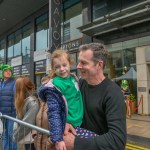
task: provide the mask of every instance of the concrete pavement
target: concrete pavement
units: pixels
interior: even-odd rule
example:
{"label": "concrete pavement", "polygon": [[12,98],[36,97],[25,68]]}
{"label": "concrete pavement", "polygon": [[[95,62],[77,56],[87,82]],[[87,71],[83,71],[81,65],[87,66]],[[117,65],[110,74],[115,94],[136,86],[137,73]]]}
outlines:
{"label": "concrete pavement", "polygon": [[131,118],[127,118],[127,143],[131,143],[141,146],[145,147],[150,148],[150,116],[141,115],[133,114]]}

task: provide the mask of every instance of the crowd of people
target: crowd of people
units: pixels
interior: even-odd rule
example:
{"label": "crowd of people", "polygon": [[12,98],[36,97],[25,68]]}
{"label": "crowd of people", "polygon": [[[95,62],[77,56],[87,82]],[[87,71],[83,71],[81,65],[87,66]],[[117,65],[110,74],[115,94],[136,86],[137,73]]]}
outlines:
{"label": "crowd of people", "polygon": [[[49,130],[50,132],[49,136],[30,129],[30,128],[15,123],[9,120],[4,121],[4,128],[2,136],[4,150],[17,150],[17,145],[21,143],[25,143],[25,149],[28,150],[84,150],[82,149],[91,150],[124,150],[126,143],[126,114],[124,104],[124,98],[120,87],[104,75],[104,70],[108,54],[108,53],[104,45],[100,43],[92,43],[81,45],[79,49],[78,63],[77,68],[80,73],[80,79],[70,71],[73,62],[69,53],[62,49],[58,49],[53,52],[51,58],[51,64],[52,68],[49,75],[41,79],[41,85],[37,90],[37,96],[35,96],[35,84],[27,77],[20,77],[16,79],[13,76],[13,69],[10,65],[6,64],[1,65],[0,68],[2,71],[3,78],[0,84],[0,113],[11,116],[33,125]],[[30,142],[26,142],[27,137],[30,137]]]}

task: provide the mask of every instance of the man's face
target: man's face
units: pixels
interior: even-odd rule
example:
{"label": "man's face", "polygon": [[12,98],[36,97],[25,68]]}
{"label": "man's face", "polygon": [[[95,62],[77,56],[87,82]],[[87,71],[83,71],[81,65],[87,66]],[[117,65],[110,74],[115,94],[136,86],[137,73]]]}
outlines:
{"label": "man's face", "polygon": [[8,69],[9,70],[5,70],[3,73],[4,79],[5,80],[9,79],[12,75],[12,71]]}
{"label": "man's face", "polygon": [[95,64],[92,58],[93,58],[93,52],[89,49],[90,50],[82,51],[79,53],[78,61],[80,62],[78,62],[77,69],[81,70],[80,71],[80,74],[82,78],[88,81],[95,77],[97,75],[98,65]]}

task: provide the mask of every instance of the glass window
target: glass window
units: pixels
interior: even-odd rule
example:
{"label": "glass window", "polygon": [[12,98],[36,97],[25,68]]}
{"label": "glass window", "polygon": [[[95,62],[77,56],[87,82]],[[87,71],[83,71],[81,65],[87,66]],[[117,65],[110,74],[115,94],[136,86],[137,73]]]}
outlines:
{"label": "glass window", "polygon": [[49,26],[48,13],[45,14],[36,19],[36,49],[37,51],[45,49],[48,49],[49,45]]}
{"label": "glass window", "polygon": [[30,55],[30,39],[31,27],[30,23],[26,25],[25,26],[18,30],[14,33],[8,36],[8,41],[7,39],[8,44],[7,59],[7,63],[11,63],[11,59],[14,57],[17,57],[22,55],[23,57],[23,64],[28,63],[29,63]]}
{"label": "glass window", "polygon": [[124,49],[123,52],[124,57],[123,55],[124,61],[124,66],[128,66],[128,67],[135,64],[136,62],[136,57],[135,48],[130,48],[128,49]]}
{"label": "glass window", "polygon": [[4,49],[0,49],[0,64],[4,63]]}
{"label": "glass window", "polygon": [[4,63],[4,45],[5,47],[4,43],[5,44],[4,40],[1,40],[0,43],[0,64]]}
{"label": "glass window", "polygon": [[19,30],[15,32],[14,35],[14,57],[21,55],[21,38],[22,38],[21,34],[21,30]]}
{"label": "glass window", "polygon": [[146,1],[144,0],[122,0],[122,8],[125,8],[130,6],[139,2]]}
{"label": "glass window", "polygon": [[75,73],[79,78],[79,69],[77,69],[78,59],[78,57],[79,53],[77,52],[73,52],[75,53],[70,53],[71,56],[73,60],[73,65],[71,67],[71,72]]}
{"label": "glass window", "polygon": [[13,48],[14,44],[14,34],[13,34],[9,36],[8,37],[8,48],[7,61],[8,64],[11,64],[11,60],[13,57],[13,52],[14,46]]}
{"label": "glass window", "polygon": [[82,13],[82,6],[81,2],[79,3],[78,3],[69,7],[70,8],[64,9],[63,14],[64,12],[63,16],[64,14],[64,21],[66,21],[76,16],[77,16]]}
{"label": "glass window", "polygon": [[121,72],[122,70],[123,65],[122,54],[122,50],[118,51],[110,52],[109,55],[108,59],[106,63],[105,72],[110,78],[114,78],[119,76],[123,73]]}
{"label": "glass window", "polygon": [[[80,2],[78,3],[77,3],[69,7],[65,8],[65,4],[63,10],[63,20],[62,20],[63,22],[61,28],[62,37],[62,41],[65,42],[72,40],[77,39],[82,37],[82,34],[77,28],[83,25],[82,18],[82,3]],[[71,4],[71,1],[70,2]]]}
{"label": "glass window", "polygon": [[42,76],[43,77],[47,75],[44,74],[39,74],[35,76],[35,82],[36,80],[35,86],[36,84],[36,89],[38,89],[40,87],[41,83]]}
{"label": "glass window", "polygon": [[[130,43],[126,41],[121,44],[119,42],[117,45],[117,43],[113,46],[111,47],[115,48],[111,49],[109,45],[107,48],[109,52],[109,56],[106,64],[105,71],[109,77],[110,79],[115,78],[121,76],[123,74],[124,74],[123,68],[126,66],[128,68],[133,67],[136,71],[136,54],[135,47],[127,48],[126,49],[125,44]],[[114,49],[118,49],[119,50],[116,50],[116,52]],[[130,42],[131,44],[131,41]]]}
{"label": "glass window", "polygon": [[70,22],[66,21],[66,23],[65,21],[62,27],[62,28],[64,34],[64,38],[63,36],[64,40],[63,38],[64,41],[70,40]]}
{"label": "glass window", "polygon": [[23,61],[23,64],[28,63],[29,63],[30,59],[30,35],[31,31],[30,24],[29,24],[25,26],[24,25],[22,32],[22,55],[23,59],[22,57]]}
{"label": "glass window", "polygon": [[120,10],[128,7],[133,5],[134,4],[144,1],[145,0],[93,0],[93,20],[106,15],[107,13],[107,15],[116,11],[120,11]]}
{"label": "glass window", "polygon": [[107,11],[107,4],[106,0],[93,0],[93,19],[95,19],[103,16],[106,15]]}
{"label": "glass window", "polygon": [[77,53],[73,53],[71,54],[70,54],[72,58],[73,62],[73,66],[72,64],[71,69],[72,70],[76,69],[77,61]]}

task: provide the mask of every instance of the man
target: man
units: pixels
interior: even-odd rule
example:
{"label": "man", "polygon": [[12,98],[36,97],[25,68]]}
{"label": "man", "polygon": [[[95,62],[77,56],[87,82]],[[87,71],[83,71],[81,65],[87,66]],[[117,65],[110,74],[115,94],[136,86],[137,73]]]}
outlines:
{"label": "man", "polygon": [[104,76],[104,69],[108,53],[105,48],[103,44],[95,43],[90,43],[92,44],[87,44],[80,46],[79,51],[79,58],[78,56],[79,62],[77,67],[80,71],[81,78],[80,83],[80,89],[82,93],[84,105],[84,115],[82,127],[92,131],[99,135],[99,136],[92,138],[87,139],[83,138],[82,139],[74,136],[71,134],[64,136],[64,139],[68,150],[70,149],[81,150],[124,150],[126,142],[126,123],[125,110],[123,98],[123,95],[119,86],[117,85],[109,79]]}
{"label": "man", "polygon": [[[0,84],[0,111],[3,115],[7,115],[12,117],[16,117],[16,114],[14,106],[14,101],[15,83],[15,79],[13,77],[13,69],[10,65],[6,64],[4,64],[0,66],[0,68],[2,71],[2,76],[3,78]],[[4,150],[17,150],[17,145],[11,140],[13,140],[12,135],[13,137],[13,121],[5,119],[3,123],[4,128],[3,135],[3,142]]]}

